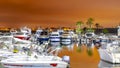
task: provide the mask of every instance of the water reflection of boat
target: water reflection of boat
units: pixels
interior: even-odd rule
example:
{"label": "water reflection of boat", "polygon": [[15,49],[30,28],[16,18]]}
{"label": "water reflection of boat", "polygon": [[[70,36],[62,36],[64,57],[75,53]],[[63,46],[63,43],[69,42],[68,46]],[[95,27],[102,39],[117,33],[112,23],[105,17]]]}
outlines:
{"label": "water reflection of boat", "polygon": [[72,45],[67,45],[67,47],[69,51],[73,51],[74,45],[75,44],[70,44]]}
{"label": "water reflection of boat", "polygon": [[98,68],[120,68],[120,64],[112,64],[108,62],[101,60],[100,61],[98,65]]}
{"label": "water reflection of boat", "polygon": [[90,38],[86,44],[86,46],[90,48],[94,48],[93,40],[91,39]]}
{"label": "water reflection of boat", "polygon": [[55,46],[59,46],[60,44],[60,42],[50,42],[50,45]]}

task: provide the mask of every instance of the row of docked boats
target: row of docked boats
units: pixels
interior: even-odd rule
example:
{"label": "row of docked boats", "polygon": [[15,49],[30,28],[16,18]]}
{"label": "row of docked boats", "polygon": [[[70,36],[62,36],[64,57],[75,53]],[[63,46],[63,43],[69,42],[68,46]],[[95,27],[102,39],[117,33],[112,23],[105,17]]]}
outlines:
{"label": "row of docked boats", "polygon": [[60,44],[65,45],[71,44],[73,42],[77,42],[86,43],[86,39],[89,39],[94,37],[95,36],[94,32],[88,32],[83,35],[84,36],[76,34],[74,31],[64,31],[61,29],[62,30],[59,29],[55,31],[51,31],[50,33],[50,31],[39,28],[37,29],[35,33],[32,33],[30,28],[26,27],[23,27],[22,29],[21,27],[19,31],[17,31],[13,29],[10,31],[10,34],[15,37],[23,40],[31,40],[31,41],[39,43],[39,44],[43,44],[45,42],[60,42]]}
{"label": "row of docked boats", "polygon": [[[82,42],[82,43],[86,43],[86,42],[88,39],[94,38],[95,35],[94,32],[87,32],[87,33],[85,33],[83,36],[81,35],[76,34],[75,32],[72,31],[67,31],[66,33],[64,30],[63,32],[55,31],[48,33],[48,31],[45,30],[44,32],[43,30],[39,30],[39,32],[36,32],[35,36],[36,36],[37,41],[39,41],[40,43],[43,43],[44,41],[49,41],[49,42],[60,42],[62,45],[68,45],[68,44],[71,44],[72,42]],[[39,34],[38,34],[39,33]]]}
{"label": "row of docked boats", "polygon": [[11,35],[17,38],[25,40],[34,40],[34,42],[38,42],[39,44],[43,44],[45,42],[60,42],[62,44],[71,44],[71,42],[76,40],[78,38],[77,33],[76,35],[73,31],[67,32],[66,32],[62,30],[55,31],[49,32],[48,30],[40,29],[36,30],[36,32],[35,33],[31,33],[31,30],[29,28],[25,27],[23,28],[21,28],[20,31],[12,30],[10,32]]}
{"label": "row of docked boats", "polygon": [[46,41],[53,42],[60,42],[62,44],[71,44],[74,40],[72,39],[77,38],[77,36],[74,32],[74,34],[67,32],[63,32],[55,31],[49,32],[45,30],[37,30],[36,34],[35,32],[36,40],[41,44]]}

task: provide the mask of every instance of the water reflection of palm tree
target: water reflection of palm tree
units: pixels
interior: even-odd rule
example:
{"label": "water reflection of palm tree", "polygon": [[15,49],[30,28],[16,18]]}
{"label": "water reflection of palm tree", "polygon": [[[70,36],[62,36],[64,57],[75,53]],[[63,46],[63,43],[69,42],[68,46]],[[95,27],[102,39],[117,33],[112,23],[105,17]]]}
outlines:
{"label": "water reflection of palm tree", "polygon": [[93,54],[92,48],[90,47],[88,47],[87,50],[87,54],[90,56],[94,55]]}
{"label": "water reflection of palm tree", "polygon": [[82,44],[78,44],[77,51],[77,52],[81,53],[82,51]]}

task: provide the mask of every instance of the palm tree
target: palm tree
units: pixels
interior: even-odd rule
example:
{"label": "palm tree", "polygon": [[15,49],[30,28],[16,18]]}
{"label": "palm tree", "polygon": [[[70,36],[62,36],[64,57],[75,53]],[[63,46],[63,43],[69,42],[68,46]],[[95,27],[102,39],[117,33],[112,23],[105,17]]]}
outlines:
{"label": "palm tree", "polygon": [[77,30],[76,31],[80,34],[82,32],[81,27],[83,23],[82,21],[78,21],[76,24],[77,26]]}
{"label": "palm tree", "polygon": [[83,23],[82,21],[79,21],[75,24],[79,27],[77,28],[81,28],[81,27]]}
{"label": "palm tree", "polygon": [[96,30],[97,33],[100,26],[100,24],[98,23],[95,24]]}
{"label": "palm tree", "polygon": [[87,22],[86,23],[89,27],[91,30],[92,26],[94,19],[92,18],[88,18]]}
{"label": "palm tree", "polygon": [[100,26],[100,24],[98,23],[95,24],[96,29],[98,29]]}
{"label": "palm tree", "polygon": [[105,28],[101,31],[105,34],[109,33],[108,29]]}

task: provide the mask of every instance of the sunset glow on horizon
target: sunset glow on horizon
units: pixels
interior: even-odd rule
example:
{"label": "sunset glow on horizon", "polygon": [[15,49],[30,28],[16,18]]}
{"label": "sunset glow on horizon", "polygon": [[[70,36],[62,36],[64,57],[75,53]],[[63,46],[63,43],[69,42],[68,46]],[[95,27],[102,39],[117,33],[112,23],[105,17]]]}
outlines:
{"label": "sunset glow on horizon", "polygon": [[116,27],[120,22],[120,1],[118,0],[1,0],[0,3],[0,27],[16,27],[27,26],[25,25],[32,27],[40,26],[45,27],[60,27],[58,26],[65,27],[74,27],[76,26],[76,22],[82,20],[85,24],[87,20],[87,19],[91,17],[92,18],[95,20],[93,23],[99,23],[101,26],[106,27]]}

